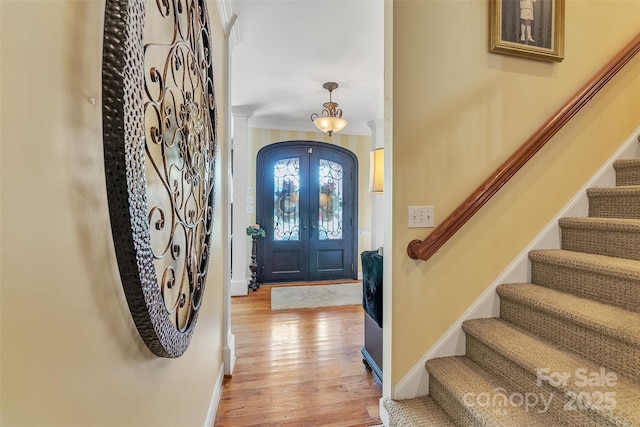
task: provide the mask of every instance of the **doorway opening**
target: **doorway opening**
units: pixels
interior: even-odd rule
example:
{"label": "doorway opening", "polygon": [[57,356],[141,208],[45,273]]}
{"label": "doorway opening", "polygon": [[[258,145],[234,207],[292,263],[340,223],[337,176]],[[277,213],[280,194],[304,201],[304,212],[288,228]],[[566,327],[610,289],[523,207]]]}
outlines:
{"label": "doorway opening", "polygon": [[258,279],[259,283],[294,282],[351,279],[357,279],[358,160],[355,154],[345,148],[321,142],[296,140],[276,143],[262,148],[257,154],[256,219],[266,231],[266,237],[259,239],[257,251]]}

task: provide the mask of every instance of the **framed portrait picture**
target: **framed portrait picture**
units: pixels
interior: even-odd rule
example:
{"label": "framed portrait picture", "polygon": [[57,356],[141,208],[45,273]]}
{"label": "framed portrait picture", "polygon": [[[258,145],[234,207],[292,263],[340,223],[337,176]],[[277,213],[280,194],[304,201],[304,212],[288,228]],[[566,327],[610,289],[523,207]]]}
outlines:
{"label": "framed portrait picture", "polygon": [[548,61],[562,61],[564,57],[564,12],[565,0],[490,0],[490,52],[519,56]]}

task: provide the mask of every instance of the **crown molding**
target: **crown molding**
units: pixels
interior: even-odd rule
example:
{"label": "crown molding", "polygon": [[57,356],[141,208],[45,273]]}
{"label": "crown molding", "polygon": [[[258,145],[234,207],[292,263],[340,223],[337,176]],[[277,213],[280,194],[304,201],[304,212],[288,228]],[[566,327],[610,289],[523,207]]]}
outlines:
{"label": "crown molding", "polygon": [[253,110],[247,107],[243,107],[239,106],[235,107],[233,106],[232,105],[231,110],[233,117],[240,117],[248,119],[252,116],[253,112]]}
{"label": "crown molding", "polygon": [[236,14],[234,14],[232,9],[231,0],[216,0],[216,2],[218,9],[221,25],[224,30],[225,35],[229,37],[229,48],[232,49],[241,42],[238,18]]}

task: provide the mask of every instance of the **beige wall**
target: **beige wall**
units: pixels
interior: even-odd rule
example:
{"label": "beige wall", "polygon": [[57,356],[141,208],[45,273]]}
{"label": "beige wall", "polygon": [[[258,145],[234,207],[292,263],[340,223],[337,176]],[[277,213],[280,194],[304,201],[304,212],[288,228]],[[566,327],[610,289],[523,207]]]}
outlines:
{"label": "beige wall", "polygon": [[[334,134],[330,137],[325,133],[252,128],[249,130],[247,151],[248,185],[256,187],[256,157],[259,150],[264,147],[273,143],[292,140],[305,140],[329,143],[348,149],[356,155],[358,159],[358,225],[358,271],[361,275],[360,252],[371,249],[371,202],[372,196],[369,192],[369,154],[371,150],[371,136],[353,135],[341,133]],[[247,214],[247,224],[255,223],[255,214]]]}
{"label": "beige wall", "polygon": [[[203,306],[190,347],[181,358],[171,360],[154,357],[142,342],[133,323],[125,301],[115,259],[108,214],[102,149],[101,84],[103,1],[1,1],[2,81],[1,190],[1,305],[2,348],[1,359],[1,426],[203,426],[216,382],[222,371],[222,257],[212,257]],[[225,63],[224,41],[214,2],[209,3],[215,48],[219,136],[223,142]],[[221,253],[220,212],[217,208],[213,253]],[[227,202],[220,195],[215,199],[219,206]]]}
{"label": "beige wall", "polygon": [[603,66],[617,51],[640,31],[640,0],[566,0],[565,60],[558,64],[488,53],[488,5],[487,1],[443,0],[414,1],[396,0],[393,4],[392,104],[386,109],[393,122],[393,153],[392,157],[393,203],[392,246],[392,287],[392,319],[385,316],[385,328],[390,326],[391,364],[385,366],[385,391],[387,395],[439,338],[617,148],[640,124],[640,57],[636,59],[586,108],[428,262],[409,259],[406,250],[411,239],[424,239],[430,230],[407,229],[406,218],[408,205],[435,205],[436,225],[440,223],[547,119]]}

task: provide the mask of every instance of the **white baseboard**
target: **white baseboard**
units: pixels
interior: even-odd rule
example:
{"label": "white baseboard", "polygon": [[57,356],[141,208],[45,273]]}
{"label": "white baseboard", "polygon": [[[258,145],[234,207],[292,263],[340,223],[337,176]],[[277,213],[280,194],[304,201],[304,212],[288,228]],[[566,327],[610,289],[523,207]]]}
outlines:
{"label": "white baseboard", "polygon": [[210,427],[214,425],[217,411],[221,397],[223,380],[224,376],[224,363],[221,363],[217,378],[215,383],[206,418],[204,422],[203,427]]}
{"label": "white baseboard", "polygon": [[384,408],[382,397],[379,401],[379,416],[381,420],[381,421],[384,425],[386,427],[390,426],[390,420],[388,412],[387,412],[385,406]]}
{"label": "white baseboard", "polygon": [[640,157],[640,126],[632,134],[622,145],[531,242],[509,265],[499,276],[442,336],[431,348],[394,387],[393,398],[397,400],[408,399],[428,395],[428,373],[425,368],[426,361],[433,358],[460,355],[464,355],[466,340],[461,324],[466,320],[480,318],[499,317],[499,298],[495,290],[501,283],[517,283],[530,281],[530,267],[527,253],[534,249],[551,249],[560,247],[560,230],[557,222],[561,217],[572,216],[582,217],[588,215],[588,199],[586,195],[586,188],[611,186],[615,186],[615,173],[612,165],[615,160],[622,158]]}
{"label": "white baseboard", "polygon": [[224,375],[228,376],[232,375],[236,360],[235,351],[235,335],[229,332],[227,339],[227,345],[223,349]]}
{"label": "white baseboard", "polygon": [[248,293],[248,286],[247,279],[243,279],[241,280],[231,280],[229,287],[229,296],[246,296]]}

